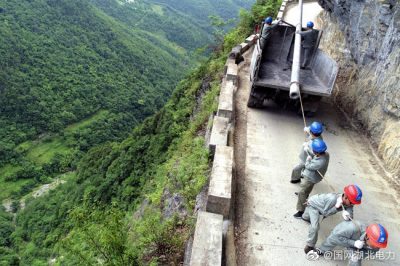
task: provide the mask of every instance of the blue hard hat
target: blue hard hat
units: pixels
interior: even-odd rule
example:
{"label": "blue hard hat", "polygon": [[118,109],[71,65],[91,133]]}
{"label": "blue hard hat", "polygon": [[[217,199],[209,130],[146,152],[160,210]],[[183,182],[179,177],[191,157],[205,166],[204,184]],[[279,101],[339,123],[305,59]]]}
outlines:
{"label": "blue hard hat", "polygon": [[310,132],[314,134],[315,135],[320,135],[323,131],[323,127],[321,123],[317,122],[313,122],[310,126]]}
{"label": "blue hard hat", "polygon": [[271,24],[273,20],[272,17],[268,17],[265,19],[265,23],[270,24]]}
{"label": "blue hard hat", "polygon": [[317,153],[322,153],[326,151],[327,150],[327,146],[323,140],[319,139],[314,139],[312,142],[312,150]]}
{"label": "blue hard hat", "polygon": [[313,28],[314,27],[314,23],[312,21],[308,21],[310,22],[307,22],[307,27],[309,28]]}

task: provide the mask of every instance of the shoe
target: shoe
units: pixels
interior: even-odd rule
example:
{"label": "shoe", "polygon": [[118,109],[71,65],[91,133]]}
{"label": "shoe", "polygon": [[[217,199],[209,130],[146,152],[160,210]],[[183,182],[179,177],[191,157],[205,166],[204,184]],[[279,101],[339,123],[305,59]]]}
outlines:
{"label": "shoe", "polygon": [[299,180],[292,180],[289,182],[293,184],[300,183],[301,182],[300,178]]}
{"label": "shoe", "polygon": [[311,246],[306,245],[304,249],[305,254],[307,254],[311,251],[315,251],[315,248],[313,247],[309,247]]}
{"label": "shoe", "polygon": [[297,192],[293,193],[297,196],[300,194]]}
{"label": "shoe", "polygon": [[301,219],[306,222],[310,224],[311,224],[310,220],[305,219],[302,217]]}
{"label": "shoe", "polygon": [[302,219],[302,216],[304,212],[300,211],[299,211],[293,215],[294,217],[294,218],[298,219]]}

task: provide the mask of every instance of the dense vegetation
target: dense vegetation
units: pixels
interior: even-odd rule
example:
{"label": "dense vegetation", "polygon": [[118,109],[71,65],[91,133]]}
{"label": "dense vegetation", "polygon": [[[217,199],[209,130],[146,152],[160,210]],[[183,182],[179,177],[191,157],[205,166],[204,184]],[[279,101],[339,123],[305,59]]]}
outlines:
{"label": "dense vegetation", "polygon": [[[22,186],[29,191],[30,182],[36,179],[40,181],[50,174],[67,172],[63,179],[67,182],[39,198],[24,197],[25,208],[18,211],[13,223],[13,216],[0,209],[0,265],[46,265],[50,262],[60,265],[89,265],[102,263],[108,265],[132,265],[181,261],[184,242],[192,230],[195,198],[206,182],[209,169],[208,155],[203,136],[209,116],[215,109],[222,69],[228,52],[232,46],[240,42],[250,33],[254,23],[264,16],[274,14],[281,1],[257,1],[251,12],[241,11],[241,21],[237,28],[227,35],[223,44],[214,55],[179,83],[165,106],[130,132],[130,136],[120,143],[107,137],[114,129],[116,135],[125,128],[118,128],[108,116],[118,118],[118,113],[113,109],[128,108],[128,112],[120,114],[130,115],[136,109],[142,115],[149,113],[160,105],[156,100],[161,95],[167,97],[169,93],[157,90],[153,98],[143,93],[152,91],[152,86],[140,93],[128,90],[123,94],[114,98],[106,91],[91,98],[91,90],[86,90],[81,100],[89,101],[82,104],[83,113],[99,96],[112,102],[101,102],[101,107],[81,116],[82,120],[71,120],[60,127],[51,128],[52,119],[44,117],[46,124],[32,123],[32,136],[42,131],[46,133],[38,141],[28,141],[30,134],[23,135],[21,140],[28,140],[19,145],[16,140],[12,152],[24,154],[23,158],[14,155],[13,160],[18,161],[18,168],[11,170],[9,164],[3,167],[10,184],[21,181],[28,182]],[[100,12],[101,6],[94,6],[86,3],[78,9],[93,12],[121,27],[120,35],[129,34],[129,22],[123,22],[116,5],[113,15],[106,16],[104,12]],[[149,83],[146,70],[153,67],[150,62],[141,75],[125,77],[146,87]],[[181,63],[175,61],[171,70],[171,80],[158,78],[155,82],[175,84]],[[117,94],[124,83],[116,77],[104,74],[109,80],[112,92]],[[182,210],[169,212],[168,202],[175,195],[182,200]],[[35,96],[48,96],[54,101],[66,89],[52,95],[53,87]],[[15,132],[29,122],[22,116],[16,116]],[[60,97],[61,104],[54,104],[65,111],[71,109],[67,98]],[[154,55],[164,57],[160,62],[178,59],[169,57],[175,50]],[[37,3],[49,4],[54,1],[21,1],[18,5]],[[122,76],[126,69],[121,66],[113,74]],[[21,114],[30,115],[28,107],[17,109]],[[11,204],[12,211],[17,211],[20,207],[17,201]],[[47,116],[59,113],[50,105]],[[31,97],[31,93],[14,95],[14,97]],[[61,81],[70,74],[67,70],[60,76]],[[68,1],[72,6],[82,4],[77,1]],[[6,115],[1,119],[11,121],[11,116]],[[47,70],[37,68],[37,75]],[[102,84],[100,76],[94,84]],[[92,141],[86,136],[96,135]],[[1,87],[2,98],[6,87]],[[77,172],[68,173],[77,166]],[[24,73],[21,69],[16,68],[17,73]],[[25,104],[38,104],[25,100]],[[123,53],[112,51],[122,57]],[[135,105],[124,105],[127,101]],[[30,80],[22,77],[20,81]],[[70,146],[75,147],[72,154]]]}
{"label": "dense vegetation", "polygon": [[[211,42],[213,30],[206,17],[192,21],[189,16],[175,9],[173,4],[169,5],[140,1],[129,2],[116,0],[62,0],[0,1],[0,32],[2,39],[0,47],[0,184],[6,184],[0,196],[0,200],[7,198],[17,199],[26,194],[41,183],[46,183],[59,174],[75,170],[79,160],[88,149],[106,141],[119,141],[125,138],[133,127],[160,108],[169,97],[176,84],[199,58],[196,49]],[[229,6],[227,10],[239,6]]]}

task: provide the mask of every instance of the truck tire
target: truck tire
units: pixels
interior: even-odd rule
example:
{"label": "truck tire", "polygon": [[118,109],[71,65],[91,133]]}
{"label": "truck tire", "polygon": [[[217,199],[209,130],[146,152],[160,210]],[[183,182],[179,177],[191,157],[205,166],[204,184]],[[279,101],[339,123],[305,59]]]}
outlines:
{"label": "truck tire", "polygon": [[261,108],[263,105],[263,101],[259,100],[259,99],[251,95],[250,94],[249,99],[247,105],[250,108]]}

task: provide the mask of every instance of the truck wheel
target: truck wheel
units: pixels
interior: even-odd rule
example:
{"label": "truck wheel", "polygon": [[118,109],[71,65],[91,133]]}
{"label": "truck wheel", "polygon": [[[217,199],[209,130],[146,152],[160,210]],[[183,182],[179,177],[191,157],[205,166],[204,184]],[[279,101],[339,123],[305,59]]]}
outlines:
{"label": "truck wheel", "polygon": [[250,95],[247,105],[248,107],[253,108],[261,108],[263,105],[263,101],[255,97]]}
{"label": "truck wheel", "polygon": [[252,96],[250,96],[247,104],[248,107],[252,108],[256,107],[256,99]]}

